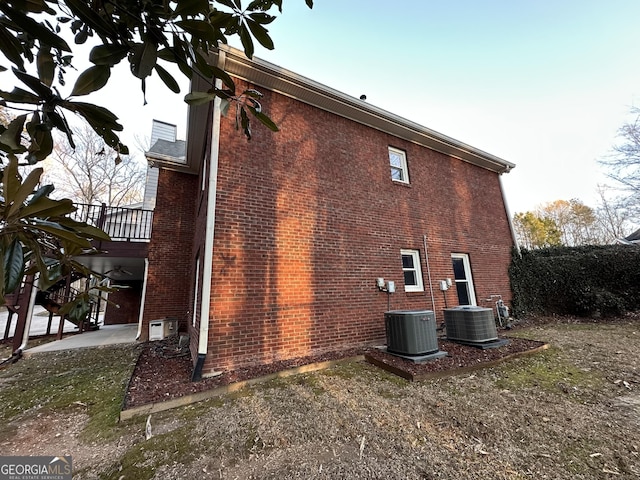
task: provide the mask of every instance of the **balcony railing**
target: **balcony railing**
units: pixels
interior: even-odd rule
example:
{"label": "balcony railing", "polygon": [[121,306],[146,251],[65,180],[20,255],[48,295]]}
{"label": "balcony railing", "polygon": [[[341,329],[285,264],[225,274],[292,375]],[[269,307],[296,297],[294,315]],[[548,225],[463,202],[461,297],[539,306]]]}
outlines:
{"label": "balcony railing", "polygon": [[112,207],[105,204],[99,205],[95,205],[76,203],[77,211],[70,217],[76,220],[85,222],[90,225],[98,227],[107,233],[113,241],[149,241],[151,237],[153,214],[153,210],[141,209],[126,207]]}

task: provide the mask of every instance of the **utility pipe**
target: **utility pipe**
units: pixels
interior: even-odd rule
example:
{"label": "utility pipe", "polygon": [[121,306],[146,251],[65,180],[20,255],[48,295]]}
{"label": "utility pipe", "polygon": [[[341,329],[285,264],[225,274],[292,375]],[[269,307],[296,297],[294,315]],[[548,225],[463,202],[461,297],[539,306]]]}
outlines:
{"label": "utility pipe", "polygon": [[[37,292],[38,288],[39,278],[39,273],[35,273],[33,281],[29,299],[29,303],[27,308],[27,312],[25,322],[25,327],[23,333],[23,338],[21,344],[14,354],[20,355],[26,347],[28,342],[30,329],[36,297]],[[60,322],[64,322],[64,320],[61,316]]]}
{"label": "utility pipe", "polygon": [[147,286],[149,261],[147,257],[144,260],[144,275],[142,293],[141,300],[141,304],[139,314],[138,328],[137,331],[136,340],[139,340],[142,334],[143,322],[144,307],[145,303]]}
{"label": "utility pipe", "polygon": [[[221,99],[217,96],[213,102],[211,142],[210,151],[206,216],[205,239],[202,270],[203,272],[201,302],[200,327],[198,346],[198,356],[192,377],[192,381],[202,380],[202,369],[208,350],[208,333],[209,329],[213,256],[216,207],[217,182],[219,155],[219,145],[221,114]],[[219,49],[217,66],[224,70],[225,58],[225,52]],[[222,88],[222,83],[220,79],[216,79],[216,88]]]}
{"label": "utility pipe", "polygon": [[429,261],[427,245],[427,236],[425,233],[423,236],[424,249],[428,276],[430,290],[432,303],[432,307],[434,315],[434,321],[436,318],[436,312],[434,295]]}

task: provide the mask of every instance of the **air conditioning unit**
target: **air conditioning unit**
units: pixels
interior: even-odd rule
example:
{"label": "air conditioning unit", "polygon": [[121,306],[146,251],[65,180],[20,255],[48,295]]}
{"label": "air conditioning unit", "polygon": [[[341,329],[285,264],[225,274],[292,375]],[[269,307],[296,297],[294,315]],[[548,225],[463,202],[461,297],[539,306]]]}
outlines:
{"label": "air conditioning unit", "polygon": [[498,335],[494,316],[493,309],[473,306],[461,306],[459,307],[444,309],[444,316],[447,339],[461,342],[478,343],[494,341],[498,339]]}
{"label": "air conditioning unit", "polygon": [[157,340],[161,340],[174,334],[178,333],[178,320],[174,318],[163,318],[165,319],[152,320],[149,325],[149,341]]}
{"label": "air conditioning unit", "polygon": [[435,318],[434,312],[429,310],[397,310],[385,312],[385,326],[388,352],[403,355],[424,355],[439,351]]}

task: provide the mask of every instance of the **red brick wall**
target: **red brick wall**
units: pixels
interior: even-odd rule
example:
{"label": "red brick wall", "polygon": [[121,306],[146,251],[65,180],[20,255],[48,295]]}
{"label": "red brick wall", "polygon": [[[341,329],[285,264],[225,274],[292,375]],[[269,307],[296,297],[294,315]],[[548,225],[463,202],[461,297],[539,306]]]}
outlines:
{"label": "red brick wall", "polygon": [[180,331],[186,331],[190,316],[189,311],[192,283],[191,275],[195,216],[196,195],[198,191],[198,176],[161,169],[158,182],[158,191],[153,220],[152,239],[149,248],[149,265],[142,334],[141,340],[148,340],[149,324],[151,320],[175,316],[180,322]]}
{"label": "red brick wall", "polygon": [[118,324],[137,323],[139,319],[140,304],[141,300],[142,282],[126,282],[118,281],[116,284],[129,287],[110,293],[108,298],[109,302],[106,304],[105,317],[104,323],[107,325]]}
{"label": "red brick wall", "polygon": [[[497,174],[391,136],[277,94],[265,93],[264,108],[281,129],[276,135],[254,122],[254,138],[247,142],[235,128],[234,118],[223,118],[216,219],[209,351],[204,372],[299,356],[350,345],[384,341],[384,313],[388,308],[387,295],[374,288],[377,276],[396,281],[397,292],[391,296],[391,309],[432,309],[423,240],[426,235],[437,313],[440,318],[445,304],[437,282],[453,275],[450,253],[469,254],[478,302],[496,292],[511,300],[507,271],[512,243]],[[400,249],[420,250],[425,293],[404,293]],[[411,182],[409,186],[393,183],[390,177],[388,145],[406,150]],[[446,294],[450,306],[457,304],[453,289]]]}

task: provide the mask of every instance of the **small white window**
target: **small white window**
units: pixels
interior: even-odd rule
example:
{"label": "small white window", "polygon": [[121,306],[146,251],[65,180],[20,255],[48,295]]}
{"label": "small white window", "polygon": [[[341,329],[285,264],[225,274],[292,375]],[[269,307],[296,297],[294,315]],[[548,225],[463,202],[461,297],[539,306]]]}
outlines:
{"label": "small white window", "polygon": [[401,250],[402,264],[404,278],[405,292],[420,292],[424,290],[420,263],[420,255],[418,250]]}
{"label": "small white window", "polygon": [[393,181],[405,183],[409,184],[409,180],[407,164],[406,155],[404,151],[390,147],[389,148],[389,156],[391,172],[391,177]]}

